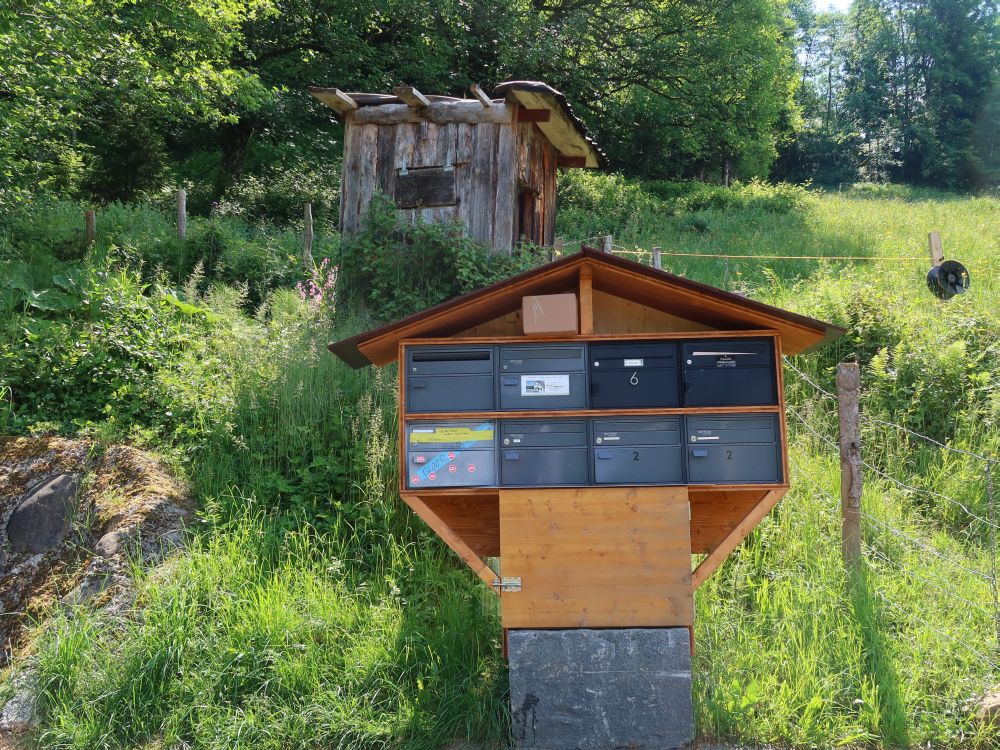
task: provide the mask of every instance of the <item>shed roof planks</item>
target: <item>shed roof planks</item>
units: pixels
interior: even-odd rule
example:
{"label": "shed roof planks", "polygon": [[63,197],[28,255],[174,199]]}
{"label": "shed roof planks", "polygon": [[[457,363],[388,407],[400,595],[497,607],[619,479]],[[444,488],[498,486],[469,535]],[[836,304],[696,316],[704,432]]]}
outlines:
{"label": "shed roof planks", "polygon": [[545,83],[536,81],[507,81],[494,88],[492,101],[477,85],[470,89],[475,98],[467,99],[447,96],[425,95],[410,86],[396,86],[391,94],[365,93],[346,93],[336,88],[310,87],[309,91],[317,99],[333,109],[342,117],[349,115],[358,122],[385,124],[428,121],[438,123],[476,123],[481,122],[510,123],[514,115],[505,101],[516,103],[521,110],[520,122],[535,122],[559,152],[560,166],[595,168],[604,164],[605,158],[579,118],[573,111],[564,95]]}

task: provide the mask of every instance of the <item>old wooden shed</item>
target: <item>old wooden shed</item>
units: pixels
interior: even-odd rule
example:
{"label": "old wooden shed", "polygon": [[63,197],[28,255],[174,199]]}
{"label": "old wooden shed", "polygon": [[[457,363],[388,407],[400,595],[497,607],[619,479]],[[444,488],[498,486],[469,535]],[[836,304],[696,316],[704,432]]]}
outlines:
{"label": "old wooden shed", "polygon": [[312,95],[336,111],[344,123],[344,140],[340,224],[345,237],[357,232],[376,189],[390,197],[406,219],[438,223],[461,221],[470,236],[501,252],[509,252],[521,241],[550,246],[554,239],[557,169],[600,166],[604,158],[562,94],[542,82],[512,81],[497,86],[491,99],[477,87],[472,87],[473,99],[423,95],[411,87],[397,87],[393,94],[345,93],[335,88],[309,88]]}

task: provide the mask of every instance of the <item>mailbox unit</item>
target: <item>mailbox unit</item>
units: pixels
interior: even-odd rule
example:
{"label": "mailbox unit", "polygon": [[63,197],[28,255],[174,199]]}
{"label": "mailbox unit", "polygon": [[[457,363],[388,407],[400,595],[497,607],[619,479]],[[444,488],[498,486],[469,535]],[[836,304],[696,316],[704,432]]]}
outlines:
{"label": "mailbox unit", "polygon": [[504,410],[540,410],[583,409],[587,407],[585,346],[579,345],[541,343],[532,345],[500,346],[500,408]]}
{"label": "mailbox unit", "polygon": [[590,344],[590,358],[591,399],[593,408],[643,408],[676,407],[680,405],[677,363],[677,344],[673,341],[634,341],[636,342],[596,343]]}
{"label": "mailbox unit", "polygon": [[776,366],[773,339],[740,338],[693,341],[682,343],[683,375],[683,404],[690,407],[745,406],[778,405]]}
{"label": "mailbox unit", "polygon": [[[694,619],[694,592],[787,492],[789,480],[781,357],[805,352],[839,336],[837,327],[587,248],[522,274],[332,345],[333,352],[355,367],[399,362],[400,496],[501,600],[501,625],[510,638],[512,716],[523,723],[513,733],[555,750],[574,750],[598,738],[602,746],[666,747],[693,739],[688,643]],[[522,314],[524,297],[575,294],[579,312],[579,334],[525,335]],[[529,101],[526,110],[496,102],[477,116],[498,117],[506,111],[514,128],[560,128],[537,117],[537,105]],[[607,660],[608,670],[550,669],[552,661],[592,663]],[[572,728],[562,718],[562,696],[572,706],[590,707]],[[669,643],[671,670],[636,674],[636,664],[662,664]],[[638,731],[635,717],[642,715],[652,731]],[[400,114],[411,105],[392,104]],[[692,571],[693,554],[702,556]]]}
{"label": "mailbox unit", "polygon": [[406,428],[406,469],[405,479],[407,487],[414,489],[428,489],[462,487],[495,486],[496,480],[495,421],[481,421],[417,422],[408,424]]}
{"label": "mailbox unit", "polygon": [[409,348],[406,359],[407,375],[406,380],[407,388],[406,409],[410,413],[487,411],[495,409],[495,347],[428,346]]}
{"label": "mailbox unit", "polygon": [[580,486],[589,484],[589,472],[587,452],[587,424],[585,420],[553,419],[554,420],[506,421],[501,422],[500,472],[499,484],[506,486]]}
{"label": "mailbox unit", "polygon": [[684,457],[681,440],[681,418],[640,418],[636,419],[594,419],[592,426],[592,453],[594,460],[594,483],[600,485],[630,485],[634,484],[679,485],[684,483]]}

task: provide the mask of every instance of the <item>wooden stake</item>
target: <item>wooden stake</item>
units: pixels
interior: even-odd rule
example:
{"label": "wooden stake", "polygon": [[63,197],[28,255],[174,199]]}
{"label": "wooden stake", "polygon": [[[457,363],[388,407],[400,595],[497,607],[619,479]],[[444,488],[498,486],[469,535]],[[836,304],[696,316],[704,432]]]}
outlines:
{"label": "wooden stake", "polygon": [[180,188],[177,192],[177,233],[179,238],[184,239],[186,236],[186,189]]}
{"label": "wooden stake", "polygon": [[96,239],[96,214],[95,210],[85,210],[85,241],[88,248],[93,245]]}
{"label": "wooden stake", "polygon": [[302,260],[304,269],[308,272],[312,270],[314,266],[314,261],[312,253],[313,241],[314,236],[313,229],[313,220],[311,203],[306,203],[304,209],[304,232],[303,253]]}
{"label": "wooden stake", "polygon": [[661,247],[653,247],[652,252],[652,260],[654,268],[658,270],[662,270]]}
{"label": "wooden stake", "polygon": [[477,100],[481,103],[484,108],[492,108],[492,100],[483,91],[478,84],[473,83],[470,87],[470,91]]}
{"label": "wooden stake", "polygon": [[943,252],[943,244],[940,235],[937,231],[933,231],[928,234],[928,245],[933,267],[940,266],[944,259]]}
{"label": "wooden stake", "polygon": [[563,255],[564,245],[564,241],[562,237],[557,237],[554,241],[552,250],[550,252],[550,261]]}
{"label": "wooden stake", "polygon": [[860,375],[857,363],[840,363],[837,368],[836,382],[838,403],[842,515],[842,553],[846,568],[850,571],[861,557],[861,538],[860,519],[863,484],[859,414],[859,397]]}
{"label": "wooden stake", "polygon": [[611,254],[613,247],[613,235],[607,235],[602,238],[602,250],[604,253]]}

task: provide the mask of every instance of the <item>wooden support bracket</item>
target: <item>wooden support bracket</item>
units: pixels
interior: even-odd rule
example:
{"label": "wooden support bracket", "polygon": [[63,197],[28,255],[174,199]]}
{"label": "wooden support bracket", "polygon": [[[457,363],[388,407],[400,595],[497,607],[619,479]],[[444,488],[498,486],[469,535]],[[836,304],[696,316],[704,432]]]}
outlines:
{"label": "wooden support bracket", "polygon": [[415,495],[406,493],[401,496],[405,503],[455,552],[477,575],[495,593],[499,594],[493,585],[497,575],[425,502]]}
{"label": "wooden support bracket", "polygon": [[787,491],[783,489],[769,490],[765,495],[702,562],[694,571],[692,575],[693,588],[698,589],[728,556],[746,537],[777,503]]}
{"label": "wooden support bracket", "polygon": [[409,86],[396,86],[393,90],[394,95],[399,98],[410,107],[418,109],[430,106],[431,102],[420,92],[415,87]]}

